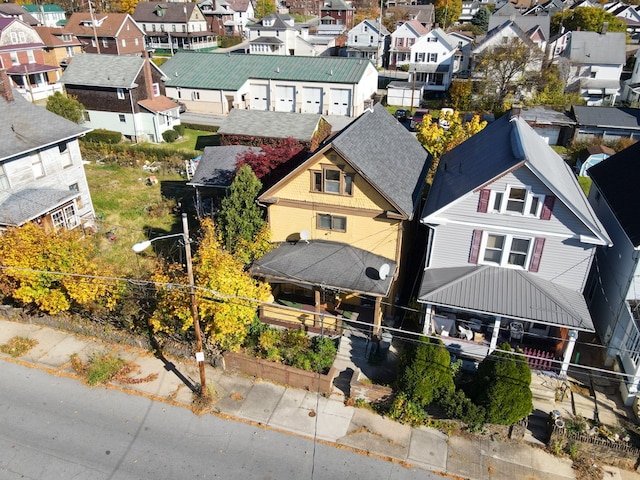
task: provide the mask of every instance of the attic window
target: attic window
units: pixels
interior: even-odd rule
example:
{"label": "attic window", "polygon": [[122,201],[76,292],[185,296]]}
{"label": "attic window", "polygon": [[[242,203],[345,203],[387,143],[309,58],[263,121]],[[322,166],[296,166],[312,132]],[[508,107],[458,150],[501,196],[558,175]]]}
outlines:
{"label": "attic window", "polygon": [[345,173],[340,169],[330,166],[323,166],[323,171],[311,171],[311,191],[339,195],[349,196],[353,195],[353,187],[354,175]]}

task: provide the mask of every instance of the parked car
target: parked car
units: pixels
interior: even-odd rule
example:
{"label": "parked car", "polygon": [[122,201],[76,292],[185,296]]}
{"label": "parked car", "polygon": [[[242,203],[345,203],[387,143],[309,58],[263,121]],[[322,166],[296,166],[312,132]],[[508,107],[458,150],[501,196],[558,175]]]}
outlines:
{"label": "parked car", "polygon": [[417,131],[423,121],[426,116],[430,122],[430,111],[427,109],[417,109],[411,119],[410,126],[411,131]]}
{"label": "parked car", "polygon": [[410,115],[410,111],[403,109],[399,109],[395,111],[394,116],[399,122],[403,122],[407,120],[408,119]]}

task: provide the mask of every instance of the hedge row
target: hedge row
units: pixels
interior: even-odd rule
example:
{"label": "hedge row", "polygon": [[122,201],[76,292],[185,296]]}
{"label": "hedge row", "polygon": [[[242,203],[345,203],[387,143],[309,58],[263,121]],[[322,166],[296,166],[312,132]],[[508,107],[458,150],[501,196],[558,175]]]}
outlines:
{"label": "hedge row", "polygon": [[219,130],[219,126],[208,125],[194,124],[196,123],[181,122],[181,123],[185,128],[195,130],[206,131],[215,133]]}

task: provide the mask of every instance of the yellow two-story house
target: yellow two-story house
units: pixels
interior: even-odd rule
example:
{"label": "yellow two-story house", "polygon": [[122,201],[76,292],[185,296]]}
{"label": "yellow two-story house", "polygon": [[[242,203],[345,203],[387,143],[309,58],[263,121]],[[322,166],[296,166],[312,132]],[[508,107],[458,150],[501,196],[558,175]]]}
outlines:
{"label": "yellow two-story house", "polygon": [[[407,240],[408,223],[413,223],[420,201],[431,156],[409,131],[378,103],[328,141],[299,166],[259,197],[259,202],[267,207],[272,239],[278,246],[252,265],[252,273],[272,283],[275,302],[283,308],[269,307],[261,311],[263,320],[272,323],[303,323],[308,329],[337,327],[340,317],[351,318],[356,315],[373,323],[375,332],[381,324],[383,315],[391,310]],[[308,310],[309,314],[300,314],[300,310]]]}

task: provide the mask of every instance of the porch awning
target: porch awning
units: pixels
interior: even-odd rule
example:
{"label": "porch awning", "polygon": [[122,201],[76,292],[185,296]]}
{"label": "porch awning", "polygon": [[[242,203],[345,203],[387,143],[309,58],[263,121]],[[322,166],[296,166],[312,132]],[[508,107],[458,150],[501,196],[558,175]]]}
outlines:
{"label": "porch awning", "polygon": [[426,303],[484,314],[499,316],[548,325],[569,328],[581,331],[594,332],[593,323],[584,298],[581,293],[539,278],[526,271],[488,266],[474,266],[465,267],[425,269],[418,299],[419,303]]}
{"label": "porch awning", "polygon": [[179,105],[170,99],[163,95],[159,95],[150,99],[147,99],[139,101],[138,104],[149,111],[153,113],[157,113],[171,111],[179,108]]}
{"label": "porch awning", "polygon": [[45,72],[59,70],[59,67],[55,66],[41,64],[35,63],[29,63],[27,64],[23,64],[16,66],[7,69],[7,74],[12,75],[21,75],[39,73],[43,73]]}
{"label": "porch awning", "polygon": [[[349,245],[335,242],[314,240],[307,242],[301,240],[296,242],[285,242],[256,261],[250,269],[251,275],[263,277],[268,281],[289,282],[380,297],[387,296],[396,271],[397,264],[389,259]],[[381,280],[380,269],[385,264],[389,265],[389,273]]]}
{"label": "porch awning", "polygon": [[10,194],[7,198],[0,202],[0,225],[9,226],[20,226],[31,220],[38,218],[70,201],[80,193],[68,190],[40,188],[42,189],[26,189]]}

